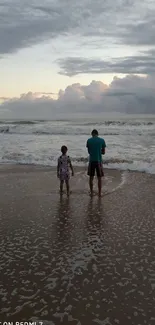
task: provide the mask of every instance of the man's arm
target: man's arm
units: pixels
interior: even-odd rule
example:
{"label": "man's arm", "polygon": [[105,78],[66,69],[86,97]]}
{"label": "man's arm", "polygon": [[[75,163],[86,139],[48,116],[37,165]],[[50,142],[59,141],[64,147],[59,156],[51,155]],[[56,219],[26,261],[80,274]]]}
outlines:
{"label": "man's arm", "polygon": [[89,154],[90,154],[88,141],[87,140],[86,146]]}
{"label": "man's arm", "polygon": [[102,151],[102,155],[105,155],[105,152],[106,144],[103,138]]}
{"label": "man's arm", "polygon": [[105,147],[102,147],[102,155],[105,155]]}

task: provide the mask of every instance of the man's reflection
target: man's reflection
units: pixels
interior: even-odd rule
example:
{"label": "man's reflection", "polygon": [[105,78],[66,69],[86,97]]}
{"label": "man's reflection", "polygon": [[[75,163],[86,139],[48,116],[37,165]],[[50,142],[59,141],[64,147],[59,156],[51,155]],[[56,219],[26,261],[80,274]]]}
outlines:
{"label": "man's reflection", "polygon": [[96,232],[98,233],[101,229],[101,220],[103,219],[104,215],[102,203],[102,201],[99,197],[97,200],[97,201],[92,200],[92,198],[90,198],[90,200],[88,202],[87,209],[86,214],[87,212],[87,228],[89,232],[89,234],[95,234]]}

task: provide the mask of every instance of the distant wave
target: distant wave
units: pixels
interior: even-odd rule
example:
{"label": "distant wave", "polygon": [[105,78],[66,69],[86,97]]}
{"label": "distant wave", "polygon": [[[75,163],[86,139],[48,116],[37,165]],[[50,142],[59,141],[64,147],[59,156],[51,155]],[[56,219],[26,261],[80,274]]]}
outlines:
{"label": "distant wave", "polygon": [[33,125],[39,122],[37,121],[13,121],[12,124],[14,124],[21,125],[19,124],[24,125]]}
{"label": "distant wave", "polygon": [[[29,129],[21,129],[17,128],[17,125],[11,126],[6,126],[8,125],[1,127],[0,128],[0,133],[4,134],[5,133],[14,134],[29,135],[46,136],[58,135],[63,136],[74,136],[78,135],[89,136],[89,132],[84,131],[86,130],[78,129],[67,129],[63,131],[62,130],[58,128],[57,131],[55,128],[50,130],[49,131],[45,129],[46,130],[33,130],[33,128]],[[131,131],[131,130],[126,129],[122,130],[120,128],[120,132],[110,132],[105,130],[103,136],[116,136],[127,135],[131,135]],[[141,136],[143,135],[143,132],[137,132],[137,130],[133,130],[132,132],[136,133],[136,135]],[[155,134],[155,133],[151,131],[153,130],[149,131],[149,135],[154,136]]]}
{"label": "distant wave", "polygon": [[105,121],[105,125],[132,125],[130,126],[134,125],[132,126],[148,125],[154,125],[154,123],[152,122],[144,122],[144,121],[142,122],[138,121],[140,122],[136,121],[115,121],[117,122],[113,121]]}
{"label": "distant wave", "polygon": [[[88,132],[87,132],[80,130],[78,131],[75,129],[70,132],[69,130],[63,131],[57,131],[53,130],[52,132],[52,129],[49,133],[49,131],[36,131],[32,132],[33,134],[40,135],[84,135],[88,136]],[[112,133],[114,132],[104,132],[104,136],[107,135],[112,135],[116,136],[121,134],[117,132]]]}
{"label": "distant wave", "polygon": [[37,123],[39,123],[42,121],[33,121],[29,120],[31,121],[27,120],[28,121],[24,120],[21,120],[17,121],[19,120],[14,121],[13,119],[13,121],[11,120],[7,121],[9,120],[5,121],[2,121],[1,119],[0,124],[6,125],[4,124],[19,125],[33,125]]}
{"label": "distant wave", "polygon": [[[58,130],[55,129],[51,127],[51,130],[33,130],[33,128],[29,129],[26,132],[26,129],[23,130],[22,128],[21,131],[18,127],[18,130],[15,126],[13,127],[6,125],[6,126],[0,127],[0,133],[20,134],[25,134],[25,135],[29,134],[41,136],[42,135],[51,135],[49,136],[56,135],[84,135],[88,136],[88,132],[84,131],[80,129],[81,130],[74,128],[76,129],[67,130],[67,129],[63,131],[62,130],[58,128]],[[104,132],[104,135],[110,136],[111,135],[117,136],[121,134],[117,132]]]}
{"label": "distant wave", "polygon": [[102,126],[103,125],[107,125],[105,126],[111,125],[115,125],[122,126],[127,125],[132,126],[149,125],[147,126],[151,125],[154,125],[155,123],[155,122],[150,122],[152,121],[147,122],[143,121],[118,121],[111,120],[107,121],[99,122],[94,123],[94,122],[83,123],[82,125],[90,125],[90,126],[95,124],[96,125]]}
{"label": "distant wave", "polygon": [[[76,127],[80,125],[81,126],[85,126],[83,125],[90,126],[96,125],[101,126],[106,126],[115,125],[122,126],[126,125],[133,126],[137,126],[144,125],[148,126],[155,125],[155,121],[148,121],[126,120],[127,121],[121,120],[122,121],[116,120],[110,120],[94,121],[90,122],[92,121],[87,122],[83,121],[79,124],[79,120],[77,118],[76,124],[73,123]],[[48,124],[49,125],[56,122],[64,123],[66,121],[62,120],[53,120],[55,121],[49,120],[6,120],[2,121],[1,119],[0,124],[6,125],[4,124],[19,125],[34,125],[42,123]],[[72,124],[72,121],[67,121],[68,126],[69,125],[73,125]]]}

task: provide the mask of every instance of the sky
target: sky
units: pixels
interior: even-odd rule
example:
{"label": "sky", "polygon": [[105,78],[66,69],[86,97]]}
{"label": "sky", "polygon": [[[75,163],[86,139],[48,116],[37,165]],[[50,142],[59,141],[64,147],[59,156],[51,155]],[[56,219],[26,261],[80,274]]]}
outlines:
{"label": "sky", "polygon": [[155,5],[154,0],[114,0],[81,0],[77,1],[73,0],[0,0],[0,118],[15,117],[24,118],[37,116],[42,117],[51,117],[58,112],[65,114],[72,112],[87,112],[105,112],[142,113],[155,113]]}

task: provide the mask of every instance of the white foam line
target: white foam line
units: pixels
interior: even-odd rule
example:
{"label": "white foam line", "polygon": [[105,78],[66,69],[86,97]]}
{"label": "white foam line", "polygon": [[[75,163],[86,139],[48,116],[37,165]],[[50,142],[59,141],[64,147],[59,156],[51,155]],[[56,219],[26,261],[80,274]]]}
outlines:
{"label": "white foam line", "polygon": [[121,180],[120,184],[110,191],[107,191],[106,194],[105,192],[103,196],[105,196],[111,194],[116,191],[120,188],[126,183],[127,183],[128,173],[126,170],[123,174],[122,172],[121,179]]}

